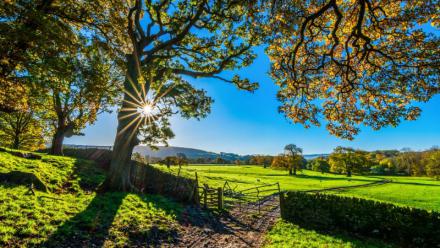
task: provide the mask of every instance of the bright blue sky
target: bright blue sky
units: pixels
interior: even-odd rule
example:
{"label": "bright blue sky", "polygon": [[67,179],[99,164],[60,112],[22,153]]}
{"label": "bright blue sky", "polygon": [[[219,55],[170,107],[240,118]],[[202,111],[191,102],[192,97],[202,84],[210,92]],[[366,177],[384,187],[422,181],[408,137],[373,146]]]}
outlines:
{"label": "bright blue sky", "polygon": [[[285,144],[292,143],[296,144],[303,148],[305,154],[318,153],[328,153],[335,147],[339,145],[369,150],[382,149],[400,149],[404,147],[409,147],[415,150],[430,148],[434,145],[440,145],[440,94],[433,98],[430,102],[421,105],[423,111],[421,117],[415,121],[404,121],[397,128],[389,127],[375,132],[369,128],[363,128],[361,133],[352,141],[343,140],[330,136],[324,126],[305,129],[299,124],[291,124],[282,115],[277,112],[278,103],[276,99],[277,86],[273,83],[268,74],[269,61],[262,48],[256,49],[259,55],[253,65],[238,72],[240,75],[248,77],[251,81],[260,81],[260,88],[254,94],[238,90],[232,85],[213,79],[188,79],[197,87],[206,89],[208,93],[215,101],[212,107],[212,112],[207,118],[200,121],[183,119],[177,116],[171,121],[176,137],[169,141],[169,145],[196,148],[217,152],[232,152],[242,154],[276,154],[281,152]],[[100,115],[95,125],[87,127],[84,131],[85,136],[79,136],[66,139],[65,144],[112,145],[114,140],[116,129],[116,112]],[[231,76],[236,72],[223,74]]]}

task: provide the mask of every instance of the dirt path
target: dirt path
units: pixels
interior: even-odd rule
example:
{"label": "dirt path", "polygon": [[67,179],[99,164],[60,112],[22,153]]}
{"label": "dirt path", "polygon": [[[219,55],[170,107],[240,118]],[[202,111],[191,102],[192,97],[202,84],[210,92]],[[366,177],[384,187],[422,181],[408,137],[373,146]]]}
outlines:
{"label": "dirt path", "polygon": [[239,207],[235,207],[227,214],[216,216],[210,216],[204,215],[198,209],[192,208],[188,208],[185,213],[187,217],[192,219],[188,223],[188,225],[184,225],[178,241],[171,247],[215,247],[228,248],[251,247],[261,247],[264,242],[264,235],[279,217],[280,213],[279,207],[269,207],[269,205],[278,205],[279,197],[270,197],[263,203],[262,207],[266,206],[268,211],[259,216],[251,215],[245,215],[246,211],[241,211]]}
{"label": "dirt path", "polygon": [[[252,203],[239,207],[235,207],[226,214],[214,215],[193,207],[187,207],[183,214],[182,227],[179,236],[174,244],[169,247],[189,247],[230,248],[253,247],[262,247],[265,241],[265,234],[275,223],[280,216],[279,200],[279,196],[271,196],[266,198],[261,207],[268,211],[259,216],[250,214],[248,211],[244,211],[240,208],[253,207]],[[330,188],[319,190],[305,191],[308,192],[319,192],[335,190],[343,190],[349,188],[368,187],[385,184],[392,181],[387,180],[382,180],[360,185]]]}

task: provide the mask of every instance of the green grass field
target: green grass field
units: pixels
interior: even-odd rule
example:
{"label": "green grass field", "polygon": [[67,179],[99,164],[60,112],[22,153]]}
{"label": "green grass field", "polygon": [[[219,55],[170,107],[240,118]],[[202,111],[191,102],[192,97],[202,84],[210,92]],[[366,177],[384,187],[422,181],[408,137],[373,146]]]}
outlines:
{"label": "green grass field", "polygon": [[[182,167],[181,175],[194,178],[195,172],[197,172],[200,183],[206,183],[212,187],[221,187],[226,181],[238,190],[249,188],[259,185],[274,183],[279,182],[282,190],[314,190],[337,187],[360,185],[386,179],[391,180],[391,183],[368,187],[352,188],[339,191],[327,191],[331,193],[341,194],[389,202],[400,205],[440,211],[440,182],[430,178],[422,177],[400,177],[378,176],[362,176],[354,175],[349,179],[345,175],[325,174],[308,170],[300,171],[297,176],[289,176],[286,170],[276,170],[259,166],[216,165],[190,165]],[[171,167],[171,173],[177,173],[178,167]],[[166,166],[161,165],[157,165],[158,168],[167,171]]]}
{"label": "green grass field", "polygon": [[174,235],[176,223],[176,217],[182,209],[181,205],[161,196],[132,194],[117,192],[98,194],[93,190],[105,179],[105,173],[90,161],[64,157],[43,155],[42,160],[32,160],[20,158],[4,152],[0,152],[0,173],[7,173],[13,171],[29,172],[35,174],[46,184],[51,192],[45,193],[37,190],[35,195],[29,194],[27,185],[21,185],[0,183],[0,247],[28,247],[37,246],[60,247],[58,243],[68,241],[72,247],[91,247],[140,246],[150,237],[155,236],[155,240],[166,239]]}
{"label": "green grass field", "polygon": [[[47,187],[49,192],[36,191],[36,195],[29,194],[27,185],[0,183],[0,247],[18,247],[41,246],[57,247],[63,242],[69,241],[73,247],[83,247],[98,246],[102,247],[145,246],[147,240],[167,240],[175,236],[179,229],[179,217],[183,210],[183,206],[162,196],[125,193],[121,192],[96,193],[96,189],[105,178],[105,172],[92,161],[42,154],[42,160],[25,159],[0,151],[0,174],[19,171],[35,174]],[[355,176],[348,178],[343,175],[324,174],[305,170],[294,176],[288,176],[286,171],[267,169],[257,166],[215,165],[189,165],[182,168],[181,175],[194,178],[196,172],[201,183],[206,183],[213,187],[222,187],[226,179],[236,191],[260,185],[279,182],[282,190],[308,190],[347,186],[360,185],[381,180],[385,178],[393,180],[391,184],[360,188],[354,188],[334,193],[362,197],[433,210],[440,210],[440,182],[427,178]],[[267,235],[267,247],[386,247],[377,241],[361,239],[340,233],[322,233],[301,228],[295,225],[279,221]],[[171,167],[171,173],[177,173],[177,167]],[[168,171],[167,167],[156,165],[162,170]]]}
{"label": "green grass field", "polygon": [[[287,171],[281,170],[276,170],[259,166],[250,166],[246,165],[242,166],[232,165],[189,165],[182,167],[181,175],[195,178],[195,172],[197,172],[200,183],[206,183],[213,187],[221,187],[227,180],[230,185],[238,190],[249,188],[259,185],[268,184],[279,182],[282,190],[308,190],[321,189],[333,187],[359,185],[376,181],[381,180],[377,178],[371,177],[355,176],[349,179],[343,175],[325,174],[308,170],[304,170],[294,177],[288,175]],[[170,171],[175,174],[179,172],[177,167],[171,167]],[[165,171],[168,171],[167,167],[162,165],[155,166]]]}
{"label": "green grass field", "polygon": [[407,206],[437,211],[440,212],[440,181],[424,177],[383,177],[392,181],[391,183],[372,187],[358,188],[347,189],[336,193],[338,194],[359,197],[388,202],[403,206]]}

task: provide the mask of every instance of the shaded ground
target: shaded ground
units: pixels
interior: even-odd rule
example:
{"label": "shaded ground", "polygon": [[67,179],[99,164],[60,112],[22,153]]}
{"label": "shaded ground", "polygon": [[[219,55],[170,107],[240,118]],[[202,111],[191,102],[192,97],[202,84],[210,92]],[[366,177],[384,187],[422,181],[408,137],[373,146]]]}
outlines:
{"label": "shaded ground", "polygon": [[170,247],[222,247],[226,248],[231,247],[261,247],[264,242],[264,234],[274,225],[280,214],[280,208],[271,206],[279,203],[279,197],[269,197],[262,206],[262,208],[266,207],[267,212],[265,212],[260,215],[250,213],[246,211],[241,210],[248,206],[235,207],[229,213],[225,213],[214,216],[207,216],[198,209],[189,206],[184,212],[183,217],[188,221],[183,220],[181,233],[180,231],[178,241]]}

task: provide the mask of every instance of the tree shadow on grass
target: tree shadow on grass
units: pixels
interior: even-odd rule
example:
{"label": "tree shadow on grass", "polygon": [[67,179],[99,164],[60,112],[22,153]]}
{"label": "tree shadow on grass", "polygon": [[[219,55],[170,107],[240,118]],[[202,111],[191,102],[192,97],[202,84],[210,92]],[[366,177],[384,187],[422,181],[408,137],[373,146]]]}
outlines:
{"label": "tree shadow on grass", "polygon": [[87,208],[62,224],[44,243],[40,244],[41,247],[102,247],[109,233],[110,228],[117,212],[123,200],[127,194],[122,192],[108,192],[110,193],[97,194],[90,203]]}
{"label": "tree shadow on grass", "polygon": [[[44,243],[40,244],[41,247],[102,247],[109,242],[116,246],[115,242],[125,238],[112,235],[109,230],[115,228],[115,235],[122,235],[129,239],[124,241],[124,246],[133,247],[146,247],[157,246],[164,243],[174,243],[177,239],[177,232],[176,223],[164,216],[179,216],[179,204],[162,196],[156,195],[132,194],[121,192],[108,192],[106,193],[97,194],[89,204],[86,209],[74,216],[59,227]],[[122,210],[120,218],[115,219],[116,214]]]}
{"label": "tree shadow on grass", "polygon": [[[162,244],[174,244],[178,241],[177,223],[162,216],[164,214],[167,216],[175,216],[177,221],[180,219],[182,206],[180,204],[168,198],[166,198],[160,195],[146,194],[138,194],[138,196],[142,202],[146,204],[146,208],[152,210],[155,214],[148,217],[149,226],[141,225],[141,228],[135,224],[131,224],[127,226],[128,238],[129,238],[127,246],[132,247],[161,247]],[[149,212],[144,214],[148,216]],[[163,213],[157,213],[162,211]]]}
{"label": "tree shadow on grass", "polygon": [[440,184],[434,184],[426,183],[410,182],[405,182],[393,181],[390,183],[395,184],[411,185],[418,186],[425,186],[436,187],[440,187]]}
{"label": "tree shadow on grass", "polygon": [[327,177],[325,176],[311,175],[300,174],[292,177],[296,178],[311,179],[323,181],[353,181],[370,182],[374,182],[374,180],[360,179],[361,178],[351,177]]}

